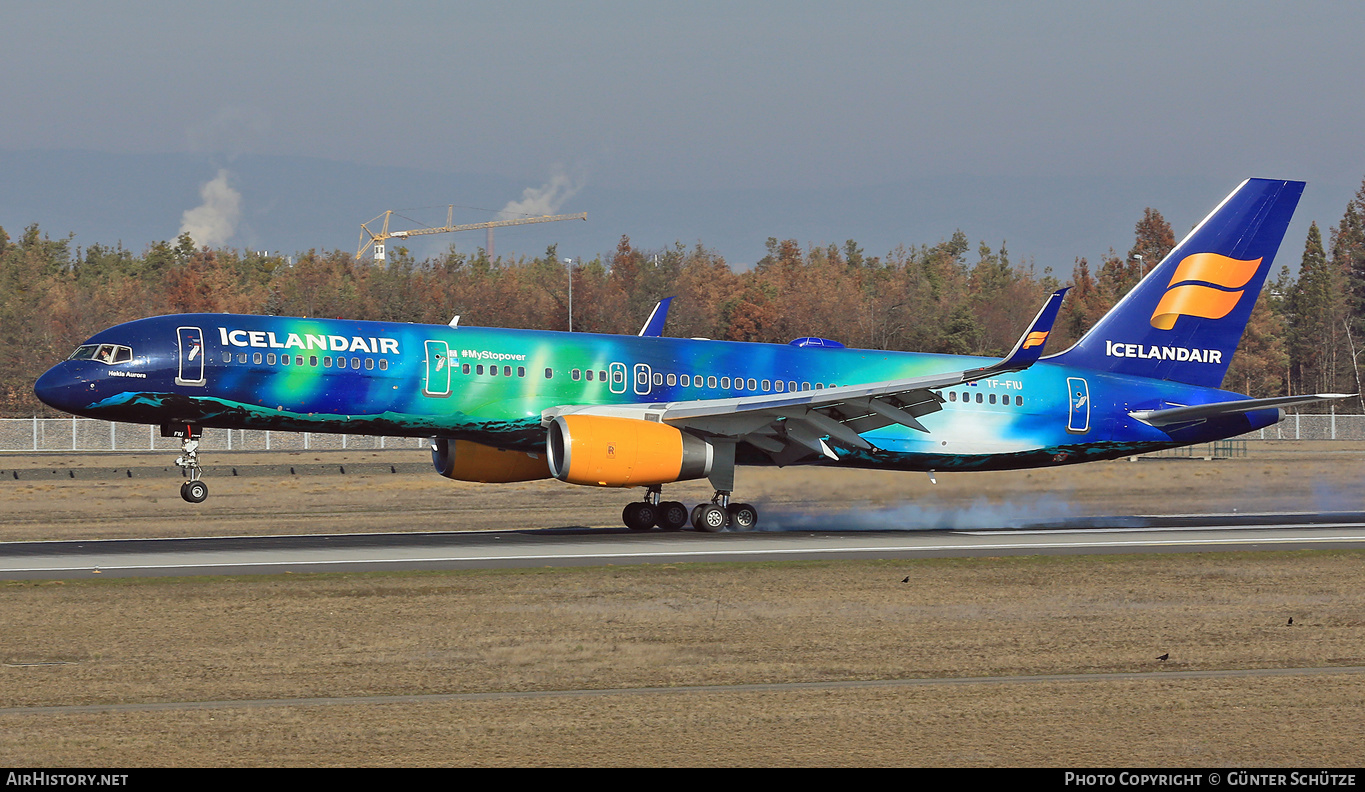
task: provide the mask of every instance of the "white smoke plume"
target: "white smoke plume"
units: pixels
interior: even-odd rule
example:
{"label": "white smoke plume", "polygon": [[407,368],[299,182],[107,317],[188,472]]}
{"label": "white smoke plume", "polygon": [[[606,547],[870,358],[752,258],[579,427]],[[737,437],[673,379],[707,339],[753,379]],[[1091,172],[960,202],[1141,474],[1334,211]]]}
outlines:
{"label": "white smoke plume", "polygon": [[581,185],[569,176],[561,169],[556,168],[553,172],[550,181],[538,188],[526,188],[523,192],[521,200],[509,202],[501,211],[501,218],[512,219],[527,216],[536,216],[554,214],[564,203],[581,189]]}
{"label": "white smoke plume", "polygon": [[229,185],[229,173],[227,169],[220,169],[216,178],[204,184],[199,191],[203,202],[199,207],[183,212],[180,233],[188,233],[197,245],[212,247],[224,245],[234,234],[241,214],[241,195]]}

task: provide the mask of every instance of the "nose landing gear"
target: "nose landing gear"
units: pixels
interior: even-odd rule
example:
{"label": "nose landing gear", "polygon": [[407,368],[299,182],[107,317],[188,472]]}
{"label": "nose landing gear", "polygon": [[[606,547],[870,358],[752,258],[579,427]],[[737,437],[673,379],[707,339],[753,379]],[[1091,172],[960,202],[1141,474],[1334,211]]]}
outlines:
{"label": "nose landing gear", "polygon": [[181,498],[190,503],[201,503],[208,497],[209,491],[207,485],[202,479],[203,472],[198,460],[197,452],[199,445],[199,439],[202,435],[202,428],[186,425],[162,425],[162,437],[181,437],[181,456],[175,460],[175,464],[187,473],[189,479],[181,485],[180,492]]}

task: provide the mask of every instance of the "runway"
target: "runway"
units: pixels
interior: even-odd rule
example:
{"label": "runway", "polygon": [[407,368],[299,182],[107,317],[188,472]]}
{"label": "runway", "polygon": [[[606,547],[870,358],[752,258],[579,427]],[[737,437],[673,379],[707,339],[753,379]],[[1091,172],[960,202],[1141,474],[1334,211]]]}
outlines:
{"label": "runway", "polygon": [[746,562],[801,559],[892,559],[1043,554],[1089,554],[1327,549],[1365,549],[1365,512],[1328,512],[1324,513],[1126,516],[1096,517],[1025,529],[985,530],[841,530],[836,519],[818,530],[699,533],[632,532],[615,528],[566,528],[545,530],[360,534],[323,534],[286,536],[0,543],[0,580],[207,575],[247,575],[317,572],[464,569],[698,562]]}

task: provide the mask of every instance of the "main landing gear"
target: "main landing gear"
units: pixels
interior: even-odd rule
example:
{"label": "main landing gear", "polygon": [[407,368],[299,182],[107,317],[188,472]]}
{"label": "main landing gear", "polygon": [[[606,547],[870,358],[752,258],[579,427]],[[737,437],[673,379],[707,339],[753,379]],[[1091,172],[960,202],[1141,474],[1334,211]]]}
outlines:
{"label": "main landing gear", "polygon": [[757,509],[750,504],[730,503],[730,492],[718,490],[710,503],[699,504],[689,511],[682,503],[675,501],[661,501],[661,487],[657,485],[648,488],[644,501],[631,502],[623,510],[623,522],[633,531],[646,531],[656,526],[665,531],[678,531],[690,522],[695,531],[718,532],[730,527],[739,530],[750,530],[756,525],[758,517]]}

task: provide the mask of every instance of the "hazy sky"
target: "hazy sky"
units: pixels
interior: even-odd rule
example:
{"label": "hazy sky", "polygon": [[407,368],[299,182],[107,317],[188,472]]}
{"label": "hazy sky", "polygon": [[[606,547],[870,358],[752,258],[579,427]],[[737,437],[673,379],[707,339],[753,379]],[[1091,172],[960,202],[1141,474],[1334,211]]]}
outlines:
{"label": "hazy sky", "polygon": [[371,165],[496,174],[540,185],[557,169],[575,183],[611,189],[737,190],[796,186],[837,189],[959,174],[1039,179],[1086,174],[1120,179],[1213,178],[1229,189],[1246,176],[1286,177],[1333,185],[1332,205],[1342,207],[1365,174],[1365,4],[1350,2],[743,2],[317,2],[9,2],[0,29],[0,149],[75,149],[114,153],[203,152],[230,164],[232,155],[303,155]]}

